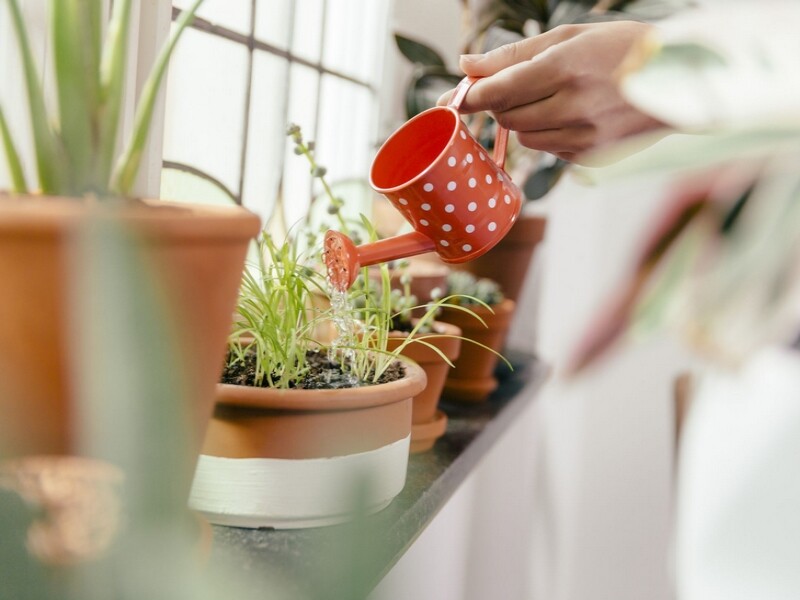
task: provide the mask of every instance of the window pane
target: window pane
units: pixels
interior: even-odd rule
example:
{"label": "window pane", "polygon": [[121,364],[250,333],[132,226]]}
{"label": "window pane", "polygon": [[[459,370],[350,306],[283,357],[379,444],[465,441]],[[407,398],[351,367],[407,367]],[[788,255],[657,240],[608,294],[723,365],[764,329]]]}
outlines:
{"label": "window pane", "polygon": [[[300,125],[306,140],[315,140],[317,101],[319,76],[315,70],[294,63],[290,71],[290,90],[287,121]],[[286,160],[284,174],[283,196],[287,222],[289,226],[303,218],[309,203],[311,194],[311,180],[308,163],[304,157],[295,155],[293,151],[293,145],[287,138],[286,143]]]}
{"label": "window pane", "polygon": [[255,52],[254,59],[247,154],[244,179],[243,204],[261,215],[263,223],[267,221],[272,211],[277,196],[283,162],[286,136],[286,125],[285,121],[287,81],[289,66],[287,60],[262,52]]}
{"label": "window pane", "polygon": [[317,150],[319,159],[328,169],[330,181],[359,177],[367,177],[372,151],[371,146],[373,130],[373,111],[371,93],[364,87],[330,75],[325,75],[322,82],[320,112],[318,131]]}
{"label": "window pane", "polygon": [[325,20],[325,47],[322,60],[325,67],[332,69],[371,83],[377,83],[382,66],[384,45],[387,31],[388,7],[386,0],[348,0],[348,2],[333,2],[329,4]]}
{"label": "window pane", "polygon": [[248,53],[246,47],[227,40],[187,28],[170,65],[165,123],[164,158],[201,169],[219,180],[238,195],[242,148]]}
{"label": "window pane", "polygon": [[292,52],[298,56],[307,60],[316,62],[320,60],[321,42],[323,31],[323,8],[324,0],[295,0],[294,28],[292,42]]}
{"label": "window pane", "polygon": [[292,0],[261,0],[256,7],[256,30],[255,35],[258,40],[268,43],[285,50],[289,49],[293,20]]}
{"label": "window pane", "polygon": [[[250,34],[252,0],[204,0],[197,12],[198,16],[214,24],[245,34]],[[188,9],[194,0],[174,0],[173,5],[177,8]]]}

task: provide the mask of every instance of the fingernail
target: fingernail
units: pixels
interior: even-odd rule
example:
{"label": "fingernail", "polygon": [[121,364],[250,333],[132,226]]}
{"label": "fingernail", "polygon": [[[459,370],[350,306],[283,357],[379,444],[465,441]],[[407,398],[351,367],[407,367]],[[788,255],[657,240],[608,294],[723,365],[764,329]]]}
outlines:
{"label": "fingernail", "polygon": [[460,56],[460,60],[467,63],[474,63],[479,61],[483,59],[485,55],[483,54],[465,54]]}

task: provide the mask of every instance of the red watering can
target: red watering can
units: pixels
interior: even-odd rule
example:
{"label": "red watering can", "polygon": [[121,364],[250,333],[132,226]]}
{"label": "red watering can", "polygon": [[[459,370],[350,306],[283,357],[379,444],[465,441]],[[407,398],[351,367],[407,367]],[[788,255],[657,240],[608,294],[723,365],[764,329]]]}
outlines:
{"label": "red watering can", "polygon": [[475,78],[466,77],[456,88],[448,105],[428,109],[410,120],[388,138],[377,153],[370,170],[370,183],[374,190],[385,195],[415,230],[411,232],[357,247],[345,234],[330,230],[326,233],[323,254],[331,284],[340,291],[350,288],[361,267],[433,251],[446,263],[466,262],[483,254],[499,242],[513,225],[522,207],[522,194],[504,170],[508,130],[498,127],[493,155],[490,159],[484,149],[461,120],[458,110]]}

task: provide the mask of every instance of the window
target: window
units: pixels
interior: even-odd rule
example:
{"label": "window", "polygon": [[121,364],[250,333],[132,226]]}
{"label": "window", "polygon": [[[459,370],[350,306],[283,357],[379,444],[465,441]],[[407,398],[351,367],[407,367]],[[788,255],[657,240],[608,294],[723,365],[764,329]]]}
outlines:
{"label": "window", "polygon": [[[233,200],[260,214],[266,223],[281,196],[289,225],[304,215],[315,188],[305,160],[294,155],[292,144],[284,133],[288,122],[300,124],[306,139],[316,140],[318,162],[328,168],[328,180],[334,183],[366,178],[378,130],[378,92],[388,28],[388,0],[205,0],[195,22],[179,44],[170,67],[165,114],[162,196],[188,200]],[[190,0],[175,0],[172,19],[190,4]]]}

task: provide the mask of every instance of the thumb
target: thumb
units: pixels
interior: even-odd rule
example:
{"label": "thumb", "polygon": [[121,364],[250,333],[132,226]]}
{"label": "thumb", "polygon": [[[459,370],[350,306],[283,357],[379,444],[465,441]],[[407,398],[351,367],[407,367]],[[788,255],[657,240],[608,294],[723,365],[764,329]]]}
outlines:
{"label": "thumb", "polygon": [[547,34],[536,36],[501,46],[484,54],[467,54],[460,57],[459,66],[466,75],[480,77],[489,76],[515,64],[529,60],[550,46],[553,42]]}

